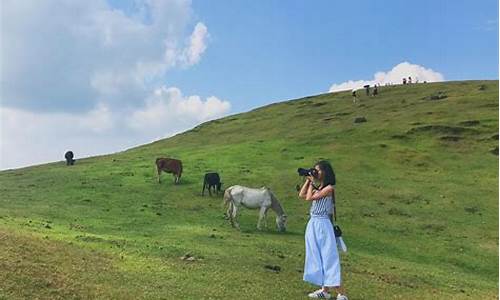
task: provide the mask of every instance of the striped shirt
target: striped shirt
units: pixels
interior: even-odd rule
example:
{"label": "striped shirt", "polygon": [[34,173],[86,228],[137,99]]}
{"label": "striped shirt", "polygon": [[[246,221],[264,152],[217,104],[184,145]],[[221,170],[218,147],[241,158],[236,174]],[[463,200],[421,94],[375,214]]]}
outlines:
{"label": "striped shirt", "polygon": [[322,217],[331,215],[333,212],[333,204],[332,197],[333,196],[329,195],[322,198],[315,200],[312,201],[312,204],[310,210],[310,215],[313,216],[322,216]]}

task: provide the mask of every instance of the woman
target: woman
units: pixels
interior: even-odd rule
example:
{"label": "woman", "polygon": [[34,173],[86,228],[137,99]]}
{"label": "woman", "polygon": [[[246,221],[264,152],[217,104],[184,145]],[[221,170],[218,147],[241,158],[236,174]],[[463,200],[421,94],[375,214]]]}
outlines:
{"label": "woman", "polygon": [[[309,298],[324,298],[328,299],[332,298],[331,291],[333,288],[337,293],[336,300],[348,300],[344,290],[341,286],[341,272],[339,255],[337,247],[332,222],[329,220],[333,210],[333,203],[335,179],[335,174],[329,162],[325,161],[320,161],[315,166],[315,176],[307,176],[298,196],[308,201],[312,201],[310,212],[310,219],[307,225],[305,236],[305,244],[306,250],[304,272],[303,280],[322,287],[322,288],[309,294]],[[319,185],[316,189],[314,184],[315,179]]]}

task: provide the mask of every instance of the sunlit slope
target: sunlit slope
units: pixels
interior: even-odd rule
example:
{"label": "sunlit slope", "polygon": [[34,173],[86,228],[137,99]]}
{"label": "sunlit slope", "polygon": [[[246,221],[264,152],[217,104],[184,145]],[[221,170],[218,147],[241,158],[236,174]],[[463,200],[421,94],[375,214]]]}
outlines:
{"label": "sunlit slope", "polygon": [[[349,250],[343,257],[343,278],[352,299],[467,299],[472,295],[485,299],[497,299],[498,280],[498,81],[465,81],[401,86],[381,87],[378,97],[361,96],[356,106],[349,92],[326,94],[278,103],[203,124],[177,136],[115,154],[79,160],[70,168],[62,162],[0,172],[0,271],[0,299],[34,298],[201,299],[300,299],[314,288],[302,282],[303,235],[309,205],[297,199],[295,186],[301,182],[296,173],[297,167],[308,167],[320,159],[330,159],[337,174],[338,215]],[[242,232],[233,230],[224,218],[221,197],[201,197],[203,173],[218,170],[225,187],[236,184],[258,187],[265,185],[273,190],[289,216],[288,233],[279,235],[274,229],[274,213],[268,215],[269,230],[261,232],[255,230],[258,211],[243,210],[240,220]],[[162,155],[183,160],[184,171],[180,185],[174,187],[171,175],[162,175],[162,185],[156,182],[154,160]],[[193,263],[179,259],[187,252],[197,258]],[[266,269],[265,265],[281,266],[279,274]],[[355,117],[366,117],[366,122],[354,123]]]}

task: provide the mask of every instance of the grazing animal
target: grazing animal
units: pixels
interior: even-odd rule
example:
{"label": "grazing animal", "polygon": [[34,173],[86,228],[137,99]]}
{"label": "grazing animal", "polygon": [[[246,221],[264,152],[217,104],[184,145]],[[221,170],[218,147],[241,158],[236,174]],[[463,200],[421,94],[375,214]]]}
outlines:
{"label": "grazing animal", "polygon": [[74,155],[72,151],[67,151],[65,154],[66,164],[69,165],[74,165],[75,160],[73,159],[74,157]]}
{"label": "grazing animal", "polygon": [[158,179],[158,183],[160,183],[160,175],[163,170],[166,173],[170,173],[174,175],[174,183],[177,184],[181,181],[180,180],[182,174],[183,166],[182,168],[182,163],[180,160],[169,158],[157,158],[156,161],[157,175]]}
{"label": "grazing animal", "polygon": [[286,225],[287,217],[281,205],[269,188],[265,187],[258,189],[236,185],[228,188],[224,194],[224,205],[228,205],[227,214],[233,227],[239,228],[239,224],[237,220],[238,210],[241,207],[245,207],[251,209],[260,209],[259,220],[258,218],[257,229],[261,231],[261,223],[263,219],[266,227],[267,227],[266,216],[268,209],[271,208],[276,214],[276,224],[279,231],[282,232],[286,231]]}
{"label": "grazing animal", "polygon": [[212,173],[206,173],[204,177],[204,181],[203,185],[202,196],[204,195],[205,188],[208,187],[209,195],[212,196],[212,195],[211,189],[213,188],[217,195],[218,195],[221,190],[222,182],[220,181],[220,177],[218,173],[214,172],[210,172]]}

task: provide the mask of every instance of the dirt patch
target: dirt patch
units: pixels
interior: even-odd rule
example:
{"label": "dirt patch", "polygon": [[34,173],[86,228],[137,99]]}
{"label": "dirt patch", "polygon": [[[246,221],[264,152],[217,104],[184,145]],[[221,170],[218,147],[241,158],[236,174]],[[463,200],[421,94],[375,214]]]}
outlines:
{"label": "dirt patch", "polygon": [[470,207],[464,207],[464,211],[465,211],[471,214],[475,214],[479,212],[479,208],[476,206],[472,206]]}
{"label": "dirt patch", "polygon": [[70,230],[74,230],[81,231],[86,229],[86,226],[82,225],[83,224],[74,223],[70,223],[69,226]]}
{"label": "dirt patch", "polygon": [[442,136],[441,138],[440,136],[440,140],[450,142],[457,142],[464,138],[460,136]]}
{"label": "dirt patch", "polygon": [[498,102],[496,103],[490,103],[482,105],[476,106],[479,108],[498,108],[499,106]]}
{"label": "dirt patch", "polygon": [[189,253],[187,253],[179,258],[182,259],[180,260],[191,262],[203,260],[203,258],[201,257],[196,257]]}
{"label": "dirt patch", "polygon": [[380,280],[388,284],[395,285],[403,287],[415,289],[419,287],[418,286],[415,282],[414,280],[405,280],[397,276],[390,274],[380,274],[376,277]]}
{"label": "dirt patch", "polygon": [[463,121],[458,123],[459,125],[464,126],[476,126],[480,124],[480,121],[478,120],[466,120],[468,121]]}
{"label": "dirt patch", "polygon": [[432,101],[438,100],[442,100],[447,98],[448,96],[443,92],[440,91],[436,93],[423,98],[425,100],[434,100]]}
{"label": "dirt patch", "polygon": [[276,273],[279,273],[281,271],[281,267],[277,265],[265,265],[264,268],[268,270],[272,271]]}
{"label": "dirt patch", "polygon": [[411,215],[397,208],[392,208],[390,209],[389,209],[388,213],[390,214],[388,215],[393,215],[407,217],[411,217]]}
{"label": "dirt patch", "polygon": [[118,175],[125,176],[134,176],[134,173],[130,171],[124,171],[126,172],[122,172],[118,173]]}
{"label": "dirt patch", "polygon": [[408,136],[407,135],[395,134],[397,135],[392,135],[391,138],[394,139],[402,139],[400,140],[408,139]]}
{"label": "dirt patch", "polygon": [[420,226],[421,229],[429,233],[435,233],[444,231],[446,228],[446,226],[445,225],[435,224],[427,224]]}
{"label": "dirt patch", "polygon": [[408,205],[419,204],[424,204],[422,203],[429,204],[430,202],[430,200],[424,198],[422,195],[406,196],[396,194],[392,194],[388,197],[391,199],[393,199],[400,203]]}
{"label": "dirt patch", "polygon": [[113,245],[118,247],[122,247],[126,244],[126,240],[121,240],[105,239],[100,237],[94,236],[83,235],[79,235],[75,237],[75,239],[80,241],[92,243],[105,243]]}
{"label": "dirt patch", "polygon": [[414,127],[407,131],[407,134],[430,133],[435,134],[458,135],[475,132],[477,131],[471,128],[454,126],[438,125],[425,125],[427,126]]}
{"label": "dirt patch", "polygon": [[317,107],[323,106],[327,104],[326,102],[318,102],[313,104],[312,105],[312,106]]}
{"label": "dirt patch", "polygon": [[[354,268],[354,266],[351,270],[352,273],[362,274],[364,277],[368,277],[388,284],[408,288],[414,289],[421,288],[420,284],[414,278],[397,276],[392,274],[386,274],[375,272],[370,270]],[[393,270],[397,268],[395,266],[391,266],[387,267]]]}
{"label": "dirt patch", "polygon": [[499,148],[498,146],[494,148],[489,151],[491,154],[498,156],[499,154]]}
{"label": "dirt patch", "polygon": [[303,106],[307,106],[313,104],[313,101],[309,100],[306,100],[302,102],[298,105]]}

